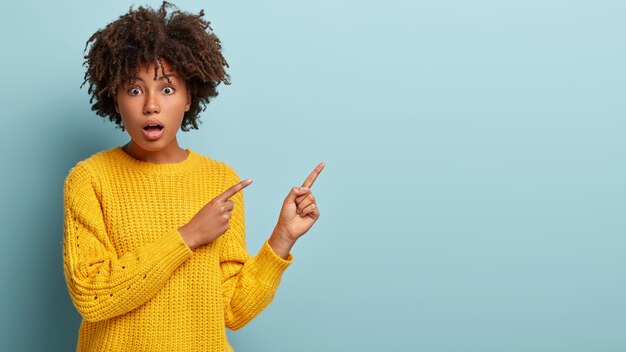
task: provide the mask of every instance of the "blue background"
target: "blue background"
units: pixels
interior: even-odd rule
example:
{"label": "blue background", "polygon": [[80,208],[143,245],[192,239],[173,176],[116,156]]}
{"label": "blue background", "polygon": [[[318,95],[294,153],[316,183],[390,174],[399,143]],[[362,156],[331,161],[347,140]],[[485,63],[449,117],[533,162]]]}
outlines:
{"label": "blue background", "polygon": [[[274,226],[282,200],[291,187],[299,184],[320,160],[328,164],[314,188],[323,216],[293,250],[296,260],[286,273],[273,303],[251,324],[228,336],[237,351],[569,351],[626,351],[626,292],[625,139],[626,49],[624,42],[626,3],[622,1],[406,1],[176,1],[181,9],[197,13],[202,7],[223,44],[232,79],[203,114],[200,131],[179,134],[180,145],[231,164],[243,178],[251,177],[256,182],[246,189],[248,248],[254,254]],[[90,111],[86,87],[79,89],[84,73],[82,48],[91,34],[128,10],[130,1],[12,1],[3,5],[0,40],[3,171],[0,176],[2,229],[0,252],[0,340],[4,351],[70,351],[75,347],[80,318],[69,298],[62,271],[62,183],[72,165],[96,152],[126,143],[127,135]]]}

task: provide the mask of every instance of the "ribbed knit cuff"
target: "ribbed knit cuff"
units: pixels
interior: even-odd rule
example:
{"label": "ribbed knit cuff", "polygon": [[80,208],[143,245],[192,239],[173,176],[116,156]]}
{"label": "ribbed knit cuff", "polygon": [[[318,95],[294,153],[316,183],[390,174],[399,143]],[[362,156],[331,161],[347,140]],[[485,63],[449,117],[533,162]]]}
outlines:
{"label": "ribbed knit cuff", "polygon": [[259,281],[271,285],[277,285],[279,282],[284,272],[293,261],[293,256],[290,252],[287,259],[284,259],[275,254],[267,240],[266,240],[256,256],[255,261],[257,262],[259,269],[257,273]]}
{"label": "ribbed knit cuff", "polygon": [[174,230],[159,239],[155,244],[155,248],[154,255],[158,258],[162,258],[166,259],[168,264],[174,267],[178,267],[183,262],[193,255],[193,251],[187,246],[178,230]]}

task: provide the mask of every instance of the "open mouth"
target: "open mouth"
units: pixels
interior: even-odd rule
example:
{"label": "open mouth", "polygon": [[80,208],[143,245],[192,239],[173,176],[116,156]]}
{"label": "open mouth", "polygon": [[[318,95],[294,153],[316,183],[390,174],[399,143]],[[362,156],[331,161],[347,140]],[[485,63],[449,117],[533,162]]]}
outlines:
{"label": "open mouth", "polygon": [[163,128],[163,126],[159,125],[148,125],[142,128],[147,131],[151,131],[162,130]]}
{"label": "open mouth", "polygon": [[145,126],[143,126],[143,135],[147,140],[151,141],[155,141],[161,138],[163,134],[164,125],[163,127],[160,123],[161,122],[155,121],[149,121],[151,122],[146,122]]}

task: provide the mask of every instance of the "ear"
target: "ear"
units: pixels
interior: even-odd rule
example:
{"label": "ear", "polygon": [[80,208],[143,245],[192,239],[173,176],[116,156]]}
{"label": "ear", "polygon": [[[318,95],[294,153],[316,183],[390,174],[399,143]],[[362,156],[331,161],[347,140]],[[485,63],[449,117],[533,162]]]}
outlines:
{"label": "ear", "polygon": [[188,90],[187,93],[187,101],[185,107],[185,112],[188,112],[190,110],[191,100],[191,95]]}

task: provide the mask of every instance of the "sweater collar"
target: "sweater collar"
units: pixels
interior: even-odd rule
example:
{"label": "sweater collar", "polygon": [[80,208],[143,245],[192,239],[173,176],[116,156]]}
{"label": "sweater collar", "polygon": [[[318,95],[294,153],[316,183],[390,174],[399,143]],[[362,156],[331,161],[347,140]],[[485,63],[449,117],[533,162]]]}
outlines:
{"label": "sweater collar", "polygon": [[186,159],[180,162],[175,163],[157,164],[136,159],[131,156],[124,151],[121,146],[117,146],[112,150],[114,158],[117,160],[126,168],[133,169],[142,172],[156,174],[175,174],[185,172],[191,170],[197,166],[201,160],[201,156],[193,151],[189,148],[184,149],[189,153]]}

